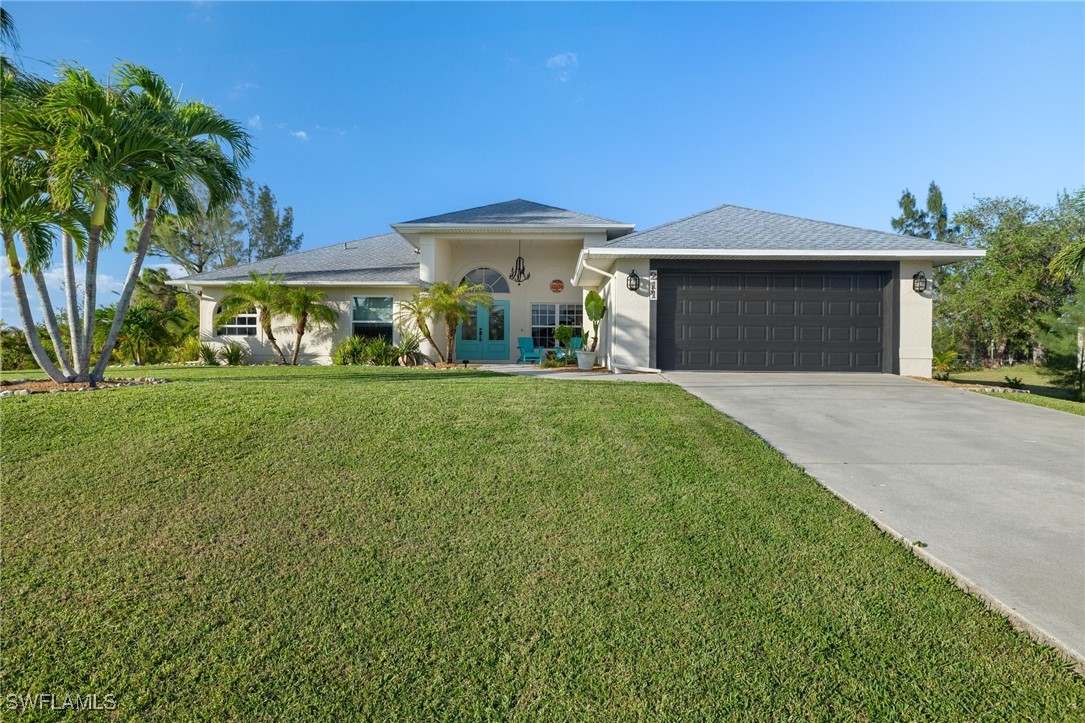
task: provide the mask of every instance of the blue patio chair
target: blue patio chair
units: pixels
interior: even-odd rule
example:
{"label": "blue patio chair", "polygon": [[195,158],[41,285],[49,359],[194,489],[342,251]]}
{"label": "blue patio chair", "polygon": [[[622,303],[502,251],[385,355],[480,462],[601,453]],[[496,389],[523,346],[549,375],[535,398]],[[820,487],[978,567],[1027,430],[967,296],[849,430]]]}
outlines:
{"label": "blue patio chair", "polygon": [[542,352],[538,349],[534,347],[531,337],[518,337],[517,341],[519,353],[519,357],[516,363],[521,364],[530,362],[541,363],[542,359]]}
{"label": "blue patio chair", "polygon": [[583,345],[583,337],[578,336],[571,339],[571,347],[570,351],[574,353],[582,349]]}

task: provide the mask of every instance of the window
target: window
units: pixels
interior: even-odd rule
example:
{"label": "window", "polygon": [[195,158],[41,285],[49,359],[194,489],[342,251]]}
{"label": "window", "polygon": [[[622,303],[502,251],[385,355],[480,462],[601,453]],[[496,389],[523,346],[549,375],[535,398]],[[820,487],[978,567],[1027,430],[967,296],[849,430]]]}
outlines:
{"label": "window", "polygon": [[381,337],[391,342],[393,338],[393,297],[354,297],[352,309],[352,331],[354,336],[370,338]]}
{"label": "window", "polygon": [[[216,329],[216,334],[220,336],[256,336],[258,324],[257,317],[257,313],[254,308],[249,311],[238,315],[222,326]],[[216,314],[221,312],[221,307],[216,310]]]}
{"label": "window", "polygon": [[468,272],[461,280],[460,284],[480,285],[484,285],[489,293],[509,293],[509,286],[505,278],[498,272],[489,268],[481,267]]}
{"label": "window", "polygon": [[579,303],[532,303],[531,308],[531,333],[534,347],[554,348],[555,344],[553,334],[555,329],[562,324],[573,328],[575,336],[582,336],[582,325],[583,305]]}

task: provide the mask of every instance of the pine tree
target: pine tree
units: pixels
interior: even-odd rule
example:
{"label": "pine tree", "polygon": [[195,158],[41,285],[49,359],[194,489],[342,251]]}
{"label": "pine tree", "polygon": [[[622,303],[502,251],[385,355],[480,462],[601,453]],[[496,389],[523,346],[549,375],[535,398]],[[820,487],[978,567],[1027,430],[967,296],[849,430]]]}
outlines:
{"label": "pine tree", "polygon": [[303,235],[293,236],[293,207],[287,207],[280,213],[278,209],[276,199],[267,185],[256,187],[254,183],[248,180],[242,202],[248,234],[248,243],[245,250],[245,260],[249,262],[279,256],[297,251],[301,246]]}

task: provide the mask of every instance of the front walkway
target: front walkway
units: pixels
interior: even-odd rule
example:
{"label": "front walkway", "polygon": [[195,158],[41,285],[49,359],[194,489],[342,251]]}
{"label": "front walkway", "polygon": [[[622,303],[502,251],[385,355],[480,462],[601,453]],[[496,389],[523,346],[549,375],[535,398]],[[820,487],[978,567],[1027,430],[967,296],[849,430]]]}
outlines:
{"label": "front walkway", "polygon": [[1032,634],[1069,650],[1085,665],[1085,417],[891,375],[869,374],[758,374],[698,372],[666,372],[664,376],[754,431],[834,492],[906,540],[926,543],[919,553],[978,593]]}
{"label": "front walkway", "polygon": [[535,365],[523,364],[482,364],[477,367],[484,370],[513,375],[527,376],[541,378],[571,380],[624,381],[658,383],[667,383],[666,379],[660,374],[650,373],[627,373],[589,372],[579,371],[574,368],[570,371],[543,369]]}

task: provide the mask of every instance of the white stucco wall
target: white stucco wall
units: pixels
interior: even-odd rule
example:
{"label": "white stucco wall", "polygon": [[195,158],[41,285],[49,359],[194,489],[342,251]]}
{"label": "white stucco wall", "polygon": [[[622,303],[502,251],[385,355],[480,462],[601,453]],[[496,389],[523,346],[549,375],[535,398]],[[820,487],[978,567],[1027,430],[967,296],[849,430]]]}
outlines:
{"label": "white stucco wall", "polygon": [[[613,366],[619,369],[652,369],[651,358],[652,336],[650,326],[651,303],[649,299],[649,280],[650,260],[642,258],[634,259],[616,259],[610,271],[614,274],[612,286],[612,298],[608,302],[608,314],[612,316],[610,330],[613,335],[610,345]],[[641,277],[640,289],[634,293],[627,288],[627,280],[633,269]]]}
{"label": "white stucco wall", "polygon": [[[412,289],[405,287],[321,287],[327,295],[328,303],[339,311],[338,325],[334,330],[326,328],[309,331],[303,338],[299,364],[329,364],[331,352],[335,345],[352,333],[352,301],[355,296],[392,296],[395,309],[399,300],[409,297]],[[215,333],[214,318],[215,308],[226,293],[223,287],[203,287],[200,305],[201,342],[218,346],[234,341],[247,347],[250,352],[248,364],[259,364],[279,361],[277,356],[262,331],[258,329],[256,336],[220,336]],[[280,347],[289,361],[295,342],[295,334],[292,321],[286,317],[276,317],[273,323],[273,332]],[[398,341],[398,332],[394,332],[394,340]]]}
{"label": "white stucco wall", "polygon": [[930,284],[933,277],[933,270],[930,261],[920,261],[902,260],[900,264],[899,303],[900,314],[899,347],[899,373],[903,376],[915,376],[930,377],[932,368],[932,340],[933,294],[931,287],[922,295],[915,292],[912,287],[914,274],[923,272]]}

